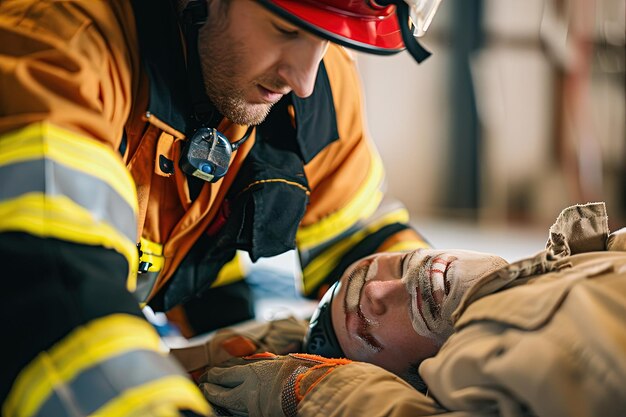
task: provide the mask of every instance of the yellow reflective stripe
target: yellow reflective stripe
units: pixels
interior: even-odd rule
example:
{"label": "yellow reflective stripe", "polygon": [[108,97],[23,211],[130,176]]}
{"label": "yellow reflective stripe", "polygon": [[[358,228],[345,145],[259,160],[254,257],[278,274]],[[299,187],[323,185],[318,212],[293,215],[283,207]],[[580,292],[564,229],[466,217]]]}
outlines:
{"label": "yellow reflective stripe", "polygon": [[337,266],[341,259],[352,247],[363,239],[368,235],[373,233],[390,224],[397,223],[407,223],[409,219],[408,212],[402,208],[393,211],[339,242],[312,260],[303,270],[303,288],[305,294],[309,294],[320,285],[332,270]]}
{"label": "yellow reflective stripe", "polygon": [[244,278],[246,274],[245,266],[242,261],[241,256],[237,252],[235,257],[230,261],[224,265],[220,271],[219,270],[218,276],[211,286],[213,288],[230,284],[240,280]]}
{"label": "yellow reflective stripe", "polygon": [[151,407],[159,407],[160,404],[173,406],[200,414],[205,415],[209,414],[210,406],[197,387],[189,379],[182,376],[169,376],[126,391],[92,415],[97,416],[133,417],[145,413],[150,416]]}
{"label": "yellow reflective stripe", "polygon": [[56,387],[64,384],[86,369],[98,363],[130,350],[142,349],[159,350],[159,337],[152,327],[143,319],[125,314],[115,314],[91,322],[77,328],[48,351],[40,353],[19,375],[3,406],[3,416],[30,417],[38,410]]}
{"label": "yellow reflective stripe", "polygon": [[371,166],[367,177],[362,186],[349,204],[321,220],[309,226],[301,227],[298,231],[296,237],[299,249],[304,251],[316,246],[337,236],[359,221],[367,218],[375,212],[383,198],[383,194],[380,189],[384,176],[383,166],[379,156],[372,152]]}
{"label": "yellow reflective stripe", "polygon": [[140,241],[142,251],[146,252],[160,256],[162,256],[163,252],[163,246],[162,244],[151,241],[141,236]]}
{"label": "yellow reflective stripe", "polygon": [[38,193],[30,193],[5,202],[0,202],[0,232],[13,231],[22,231],[45,238],[51,237],[82,244],[99,245],[113,249],[125,256],[129,264],[129,276],[127,284],[129,291],[133,291],[136,284],[136,273],[138,262],[138,255],[135,243],[131,241],[112,226],[94,218],[91,213],[65,196],[48,196]]}
{"label": "yellow reflective stripe", "polygon": [[386,249],[385,248],[385,252],[401,252],[412,251],[417,249],[426,248],[431,248],[426,242],[422,241],[403,241],[395,244]]}
{"label": "yellow reflective stripe", "polygon": [[154,242],[142,237],[140,240],[140,248],[142,252],[140,262],[146,262],[150,263],[150,267],[148,268],[148,272],[157,272],[161,271],[164,265],[163,246],[164,245]]}
{"label": "yellow reflective stripe", "polygon": [[0,136],[0,165],[26,160],[37,159],[44,157],[52,159],[60,163],[98,178],[109,185],[137,212],[137,197],[133,179],[123,163],[118,153],[104,144],[95,140],[46,122],[32,124],[22,129]]}

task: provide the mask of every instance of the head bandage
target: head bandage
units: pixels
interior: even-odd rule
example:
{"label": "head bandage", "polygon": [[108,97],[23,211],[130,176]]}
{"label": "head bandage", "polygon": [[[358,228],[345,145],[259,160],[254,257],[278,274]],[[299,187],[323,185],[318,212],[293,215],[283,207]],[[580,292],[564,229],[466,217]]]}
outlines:
{"label": "head bandage", "polygon": [[[442,254],[433,256],[423,256],[416,265],[409,266],[402,279],[411,298],[411,319],[414,330],[420,335],[432,339],[441,345],[454,332],[452,315],[459,305],[465,293],[478,281],[484,276],[499,267],[495,262],[481,274],[460,273],[451,265],[457,261],[457,257]],[[435,297],[435,293],[439,294],[439,301]]]}

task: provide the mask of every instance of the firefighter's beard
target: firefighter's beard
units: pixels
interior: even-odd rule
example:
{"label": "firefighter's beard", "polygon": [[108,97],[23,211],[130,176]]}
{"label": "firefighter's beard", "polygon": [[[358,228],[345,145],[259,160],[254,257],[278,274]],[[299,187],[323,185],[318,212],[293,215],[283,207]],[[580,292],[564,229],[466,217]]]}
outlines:
{"label": "firefighter's beard", "polygon": [[252,103],[246,100],[246,87],[250,89],[262,84],[276,91],[285,89],[284,85],[268,76],[261,79],[247,80],[243,72],[245,68],[249,68],[255,64],[246,62],[246,46],[241,42],[236,40],[229,36],[227,28],[219,27],[211,27],[201,30],[199,37],[199,51],[206,94],[219,112],[234,123],[242,125],[258,125],[267,117],[274,103]]}

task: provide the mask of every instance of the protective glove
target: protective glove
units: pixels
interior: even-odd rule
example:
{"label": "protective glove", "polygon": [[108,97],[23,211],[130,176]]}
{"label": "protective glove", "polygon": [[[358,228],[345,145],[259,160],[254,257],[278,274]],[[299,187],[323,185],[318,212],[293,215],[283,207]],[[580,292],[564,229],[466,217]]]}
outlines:
{"label": "protective glove", "polygon": [[294,352],[301,350],[301,344],[308,327],[308,322],[293,317],[262,323],[249,327],[244,330],[225,329],[217,331],[213,337],[203,344],[170,350],[170,355],[176,358],[185,370],[190,373],[195,380],[208,368],[220,365],[234,358],[267,351],[283,354]]}
{"label": "protective glove", "polygon": [[201,379],[199,387],[209,402],[234,415],[267,416],[296,416],[298,404],[312,388],[337,367],[351,363],[349,359],[328,359],[317,355],[301,354],[291,354],[283,357],[268,352],[246,357],[232,362],[237,364],[227,367],[210,369]]}
{"label": "protective glove", "polygon": [[247,337],[255,342],[257,349],[255,353],[264,352],[272,352],[280,355],[302,351],[302,342],[307,331],[309,324],[308,320],[297,319],[294,317],[287,318],[268,322],[266,326],[243,333],[243,336]]}

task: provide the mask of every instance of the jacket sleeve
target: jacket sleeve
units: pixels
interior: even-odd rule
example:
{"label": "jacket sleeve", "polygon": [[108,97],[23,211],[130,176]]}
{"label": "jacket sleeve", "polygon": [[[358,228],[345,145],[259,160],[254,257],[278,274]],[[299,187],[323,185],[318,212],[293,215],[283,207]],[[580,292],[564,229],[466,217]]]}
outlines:
{"label": "jacket sleeve", "polygon": [[311,191],[310,202],[296,237],[303,274],[303,287],[305,295],[315,298],[321,295],[329,285],[336,281],[350,264],[362,257],[376,252],[409,250],[430,246],[420,234],[411,228],[407,210],[398,202],[384,196],[384,168],[374,145],[369,139],[363,114],[360,80],[353,59],[345,49],[332,45],[324,60],[331,86],[337,117],[338,139],[323,150],[305,168]]}
{"label": "jacket sleeve", "polygon": [[420,393],[398,377],[387,371],[374,365],[366,363],[353,362],[353,363],[339,367],[330,372],[305,395],[298,406],[297,415],[301,417],[317,416],[338,417],[359,415],[373,417],[430,416],[439,415],[447,417],[455,417],[470,416],[470,414],[448,412],[439,407],[433,399]]}
{"label": "jacket sleeve", "polygon": [[63,2],[17,1],[0,3],[0,259],[3,279],[0,294],[0,318],[6,340],[2,344],[3,368],[0,379],[0,400],[3,416],[84,415],[95,413],[125,416],[154,410],[156,415],[184,410],[201,414],[209,413],[207,404],[185,374],[161,352],[159,337],[143,317],[132,295],[137,265],[137,198],[134,184],[117,150],[129,111],[133,69],[136,65],[126,46],[135,38],[121,29],[133,32],[132,12],[127,2]]}

